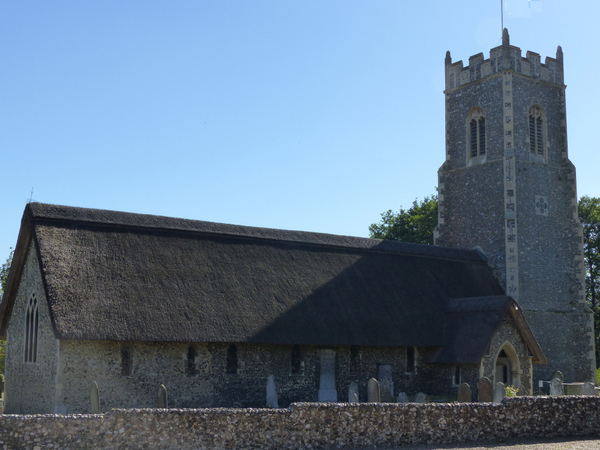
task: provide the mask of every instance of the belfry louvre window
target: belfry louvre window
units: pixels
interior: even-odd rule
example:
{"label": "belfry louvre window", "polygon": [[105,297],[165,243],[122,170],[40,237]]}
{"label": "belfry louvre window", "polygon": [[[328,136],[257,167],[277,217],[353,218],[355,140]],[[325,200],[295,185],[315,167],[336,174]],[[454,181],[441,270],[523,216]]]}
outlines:
{"label": "belfry louvre window", "polygon": [[482,109],[477,107],[472,109],[469,115],[468,124],[468,150],[469,158],[473,158],[485,155],[486,151],[486,145],[485,118]]}
{"label": "belfry louvre window", "polygon": [[38,320],[39,316],[37,300],[35,294],[32,294],[28,304],[26,315],[25,338],[24,356],[25,362],[31,362],[35,363],[37,360],[38,327]]}
{"label": "belfry louvre window", "polygon": [[534,106],[530,109],[529,118],[529,130],[530,152],[534,154],[544,156],[544,147],[543,112],[539,106]]}

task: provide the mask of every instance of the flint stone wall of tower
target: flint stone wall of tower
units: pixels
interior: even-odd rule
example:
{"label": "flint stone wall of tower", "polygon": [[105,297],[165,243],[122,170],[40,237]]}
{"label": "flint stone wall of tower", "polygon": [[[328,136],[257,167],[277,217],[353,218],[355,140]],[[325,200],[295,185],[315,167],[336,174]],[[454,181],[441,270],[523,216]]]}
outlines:
{"label": "flint stone wall of tower", "polygon": [[[563,83],[562,52],[559,46],[556,58],[546,58],[546,63],[541,65],[539,55],[528,51],[524,59],[518,47],[510,46],[506,31],[502,46],[492,49],[488,60],[484,60],[482,53],[471,57],[466,67],[460,62],[452,63],[449,52],[446,58],[446,160],[439,170],[439,222],[436,231],[436,244],[454,247],[481,248],[507,292],[519,302],[549,362],[546,366],[536,366],[533,378],[549,380],[554,371],[560,369],[570,381],[586,381],[595,377],[592,315],[585,303],[582,231],[577,215],[577,201],[575,168],[568,158],[566,128],[565,87]],[[468,159],[468,116],[473,107],[481,108],[485,117],[486,154]],[[546,136],[543,156],[530,152],[529,111],[533,105],[541,106],[544,115]]]}

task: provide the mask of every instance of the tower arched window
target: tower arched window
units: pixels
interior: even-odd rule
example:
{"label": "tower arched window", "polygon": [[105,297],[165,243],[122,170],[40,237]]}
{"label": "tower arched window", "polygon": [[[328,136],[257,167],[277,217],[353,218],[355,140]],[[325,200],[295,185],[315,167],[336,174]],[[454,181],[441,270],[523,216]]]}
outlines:
{"label": "tower arched window", "polygon": [[468,119],[467,139],[468,145],[467,153],[469,159],[485,156],[486,152],[486,123],[484,114],[482,108],[476,107],[471,110]]}
{"label": "tower arched window", "polygon": [[39,315],[37,299],[34,293],[32,294],[27,307],[25,329],[25,344],[24,351],[25,353],[24,358],[25,362],[31,362],[33,363],[37,362],[38,330],[38,323]]}
{"label": "tower arched window", "polygon": [[544,157],[545,139],[545,124],[543,111],[540,106],[535,105],[531,107],[529,114],[529,144],[530,152],[535,155]]}

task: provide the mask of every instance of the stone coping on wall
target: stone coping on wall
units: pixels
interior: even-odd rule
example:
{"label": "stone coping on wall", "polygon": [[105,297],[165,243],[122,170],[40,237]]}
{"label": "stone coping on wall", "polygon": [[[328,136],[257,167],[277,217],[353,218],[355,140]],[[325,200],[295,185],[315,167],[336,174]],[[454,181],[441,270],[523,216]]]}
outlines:
{"label": "stone coping on wall", "polygon": [[336,448],[370,446],[391,446],[422,443],[444,443],[541,436],[580,436],[597,435],[600,431],[600,396],[560,396],[556,397],[518,397],[505,399],[500,403],[429,403],[425,404],[367,403],[356,404],[340,403],[296,403],[285,409],[231,408],[197,409],[117,409],[101,414],[75,415],[0,415],[0,446],[6,449],[45,447],[62,448],[201,449],[250,448],[271,449]]}

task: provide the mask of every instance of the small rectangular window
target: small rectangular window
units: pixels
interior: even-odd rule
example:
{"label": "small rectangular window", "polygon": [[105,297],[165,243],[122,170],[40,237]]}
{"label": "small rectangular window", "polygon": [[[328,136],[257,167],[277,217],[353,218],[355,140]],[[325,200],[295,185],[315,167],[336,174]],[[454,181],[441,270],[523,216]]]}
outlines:
{"label": "small rectangular window", "polygon": [[131,376],[132,372],[133,365],[131,348],[128,346],[126,346],[121,349],[121,375],[126,377]]}
{"label": "small rectangular window", "polygon": [[350,372],[356,373],[359,372],[360,366],[360,357],[359,348],[356,346],[351,346],[350,349]]}
{"label": "small rectangular window", "polygon": [[238,352],[236,344],[230,344],[227,349],[226,364],[226,374],[237,374],[238,370]]}
{"label": "small rectangular window", "polygon": [[459,386],[461,383],[461,371],[460,366],[455,366],[454,369],[453,380],[453,384],[457,386]]}
{"label": "small rectangular window", "polygon": [[406,364],[406,372],[409,373],[414,373],[415,371],[415,351],[414,347],[407,347]]}
{"label": "small rectangular window", "polygon": [[301,350],[300,346],[296,345],[295,344],[292,348],[291,357],[291,362],[292,374],[300,374],[302,371],[302,357]]}

